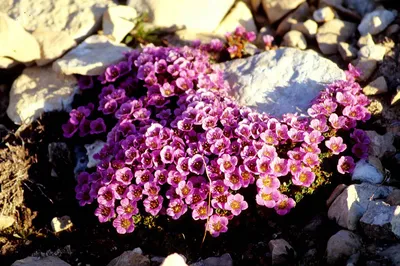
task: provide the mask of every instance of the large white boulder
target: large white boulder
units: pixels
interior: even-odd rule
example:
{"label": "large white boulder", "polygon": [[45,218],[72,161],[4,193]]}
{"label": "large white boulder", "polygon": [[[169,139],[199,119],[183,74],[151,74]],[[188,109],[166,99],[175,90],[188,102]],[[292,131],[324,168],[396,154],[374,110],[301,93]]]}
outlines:
{"label": "large white boulder", "polygon": [[225,71],[224,76],[232,88],[231,95],[237,100],[239,104],[253,107],[260,112],[264,112],[276,116],[280,116],[288,112],[293,113],[298,112],[305,113],[311,102],[327,84],[340,79],[345,79],[345,74],[336,64],[312,51],[301,51],[297,49],[289,48],[268,51],[243,59],[239,59],[219,64],[219,67]]}

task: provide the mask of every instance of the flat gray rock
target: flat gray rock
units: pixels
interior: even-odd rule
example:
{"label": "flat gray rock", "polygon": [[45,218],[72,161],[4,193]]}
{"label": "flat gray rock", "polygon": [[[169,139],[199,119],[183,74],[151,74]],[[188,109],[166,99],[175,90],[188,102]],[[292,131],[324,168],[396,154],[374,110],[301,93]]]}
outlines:
{"label": "flat gray rock", "polygon": [[14,262],[11,266],[70,266],[70,264],[69,264],[55,256],[48,256],[50,257],[41,258],[33,257],[29,257]]}
{"label": "flat gray rock", "polygon": [[59,32],[64,31],[76,40],[80,40],[96,31],[100,27],[102,15],[108,6],[114,5],[113,0],[26,0],[0,0],[0,10],[21,23],[26,30],[32,32],[36,30]]}
{"label": "flat gray rock", "polygon": [[13,83],[10,93],[10,99],[7,114],[12,121],[17,124],[28,124],[40,116],[44,112],[67,110],[69,110],[71,104],[77,87],[77,81],[75,77],[69,76],[58,75],[49,67],[31,67],[25,69],[19,77]]}
{"label": "flat gray rock", "polygon": [[397,15],[397,11],[391,11],[384,9],[376,9],[376,10],[372,12],[365,15],[362,20],[358,27],[358,31],[359,31],[361,35],[371,34],[374,35],[379,33],[386,29],[386,27],[390,25],[395,19]]}
{"label": "flat gray rock", "polygon": [[254,56],[243,59],[239,59],[220,64],[220,68],[225,71],[224,77],[229,83],[232,89],[231,94],[241,105],[246,105],[254,108],[258,111],[267,113],[276,116],[280,116],[286,113],[305,113],[311,102],[326,85],[340,79],[345,79],[345,74],[336,64],[312,51],[301,51],[297,49],[289,48],[283,48],[276,50],[263,52]]}
{"label": "flat gray rock", "polygon": [[344,262],[352,255],[356,253],[361,249],[362,243],[361,238],[357,235],[352,232],[345,230],[341,230],[338,232],[329,239],[327,244],[326,253],[327,263],[330,265],[346,265]]}
{"label": "flat gray rock", "polygon": [[53,68],[56,72],[65,74],[66,75],[78,74],[83,75],[89,75],[93,76],[102,74],[109,65],[117,63],[124,59],[124,53],[133,50],[125,45],[112,42],[106,36],[94,35],[88,38],[75,48],[53,63]]}

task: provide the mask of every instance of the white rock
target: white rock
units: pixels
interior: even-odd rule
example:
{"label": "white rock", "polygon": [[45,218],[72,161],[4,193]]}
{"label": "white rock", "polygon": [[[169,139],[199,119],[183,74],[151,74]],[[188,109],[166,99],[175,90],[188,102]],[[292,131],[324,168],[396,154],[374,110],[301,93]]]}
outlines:
{"label": "white rock", "polygon": [[379,33],[386,29],[387,26],[392,22],[393,22],[397,15],[397,11],[391,11],[383,9],[378,9],[374,11],[365,15],[362,20],[358,27],[358,30],[362,36],[368,33],[374,35]]}
{"label": "white rock", "polygon": [[76,74],[85,75],[101,75],[109,65],[116,63],[124,59],[124,52],[128,52],[132,49],[122,44],[118,44],[110,41],[106,36],[94,35],[87,39],[75,48],[53,63],[53,68],[56,72],[68,75]]}
{"label": "white rock", "polygon": [[283,40],[283,45],[286,46],[296,48],[300,48],[298,49],[305,50],[307,47],[307,42],[304,36],[300,31],[292,30],[291,30],[284,35]]}
{"label": "white rock", "polygon": [[296,30],[302,33],[307,37],[310,38],[314,38],[317,32],[318,28],[318,24],[314,21],[309,19],[304,22],[299,22],[291,26],[292,31],[293,30]]}
{"label": "white rock", "polygon": [[19,21],[26,30],[32,32],[36,30],[55,32],[67,32],[70,36],[76,40],[81,40],[94,32],[100,27],[102,15],[108,6],[114,5],[113,1],[107,0],[26,0],[17,0],[9,1],[0,1],[0,9],[11,17]]}
{"label": "white rock", "polygon": [[349,61],[352,59],[356,58],[357,54],[357,49],[353,46],[349,44],[344,42],[340,42],[338,45],[338,50],[343,60],[348,61]]}
{"label": "white rock", "polygon": [[369,34],[364,35],[360,37],[357,43],[358,47],[369,46],[375,45],[374,41],[373,40],[372,35],[368,33]]}
{"label": "white rock", "polygon": [[51,221],[51,225],[53,232],[58,233],[62,231],[66,230],[72,227],[73,225],[73,224],[70,217],[68,216],[63,216],[61,217],[54,217]]}
{"label": "white rock", "polygon": [[14,262],[11,266],[70,266],[70,264],[69,264],[55,256],[51,256],[42,258],[34,257],[28,257]]}
{"label": "white rock", "polygon": [[229,83],[232,89],[232,96],[237,100],[239,104],[254,107],[260,112],[265,112],[272,115],[280,116],[286,113],[305,112],[308,108],[311,100],[316,97],[325,85],[340,79],[345,79],[345,73],[335,64],[312,51],[302,51],[291,48],[283,48],[277,50],[264,52],[248,58],[235,60],[219,64],[219,67],[225,71],[224,77]]}
{"label": "white rock", "polygon": [[136,11],[133,7],[120,5],[118,6],[109,7],[103,16],[103,20],[102,24],[103,30],[103,34],[108,36],[112,36],[113,41],[120,43],[129,32],[135,27],[136,23],[134,20],[136,19],[138,15]]}
{"label": "white rock", "polygon": [[282,239],[275,239],[268,242],[269,249],[272,254],[272,265],[286,265],[289,263],[288,259],[288,250],[293,250],[294,252],[293,248],[286,240]]}
{"label": "white rock", "polygon": [[187,265],[183,257],[180,255],[176,253],[175,253],[166,257],[164,261],[162,262],[161,266],[187,266]]}
{"label": "white rock", "polygon": [[98,153],[99,153],[106,143],[100,140],[96,140],[94,143],[85,145],[85,149],[87,150],[88,161],[87,168],[91,168],[96,166],[100,161],[93,158],[94,155]]}
{"label": "white rock", "polygon": [[294,11],[287,16],[280,22],[276,32],[278,35],[282,36],[291,29],[291,26],[299,22],[306,21],[310,13],[310,8],[307,2],[304,2]]}
{"label": "white rock", "polygon": [[345,265],[344,262],[352,255],[356,253],[361,249],[362,245],[362,241],[360,237],[352,232],[345,230],[341,230],[331,237],[328,241],[326,251],[327,263],[334,265]]}
{"label": "white rock", "polygon": [[399,85],[396,89],[395,95],[393,97],[391,101],[391,106],[392,106],[399,103],[400,101],[400,87]]}
{"label": "white rock", "polygon": [[169,27],[174,25],[181,26],[185,26],[187,29],[206,32],[211,32],[215,30],[226,14],[230,10],[235,0],[206,0],[198,1],[176,0],[128,0],[128,6],[134,7],[139,13],[148,12],[151,20],[156,26]]}
{"label": "white rock", "polygon": [[338,19],[334,19],[327,22],[319,28],[316,37],[318,44],[320,49],[323,54],[333,54],[337,52],[339,42],[344,42],[348,39],[355,33],[356,29],[356,24],[350,22],[344,21]]}
{"label": "white rock", "polygon": [[371,141],[369,145],[369,154],[370,154],[376,157],[381,158],[385,155],[386,152],[392,153],[396,152],[396,148],[393,145],[394,140],[394,136],[393,133],[389,132],[384,135],[380,135],[375,131],[366,131],[366,133],[370,139]]}
{"label": "white rock", "polygon": [[384,177],[382,172],[372,165],[365,160],[361,160],[356,163],[356,166],[353,173],[352,174],[352,181],[357,180],[363,182],[367,182],[375,184],[377,184],[382,182]]}
{"label": "white rock", "polygon": [[391,240],[395,237],[400,238],[400,206],[391,206],[382,201],[377,201],[369,204],[366,211],[360,220],[360,222],[365,234],[369,237],[375,239]]}
{"label": "white rock", "polygon": [[379,186],[367,183],[363,183],[361,184],[355,184],[351,185],[344,190],[335,200],[330,207],[328,211],[328,215],[329,219],[335,220],[337,224],[347,229],[352,230],[356,230],[359,220],[365,212],[368,206],[374,199],[387,197],[393,189],[391,187]]}
{"label": "white rock", "polygon": [[295,9],[301,4],[306,1],[304,0],[262,0],[262,4],[265,11],[268,17],[270,23],[273,23],[277,21],[283,17],[291,11]]}
{"label": "white rock", "polygon": [[1,231],[13,225],[15,221],[14,217],[10,216],[0,215],[0,231]]}
{"label": "white rock", "polygon": [[42,66],[52,62],[62,56],[66,52],[70,49],[76,46],[76,42],[68,33],[64,32],[53,32],[36,30],[33,34],[40,46],[41,54],[40,59],[36,60],[37,66]]}
{"label": "white rock", "polygon": [[385,47],[381,45],[366,45],[361,48],[358,53],[359,56],[370,60],[375,60],[379,62],[382,61],[386,53],[386,47]]}
{"label": "white rock", "polygon": [[29,68],[26,68],[18,78],[14,81],[9,95],[10,99],[7,114],[12,121],[17,124],[28,124],[40,116],[43,112],[58,111],[64,110],[68,111],[73,100],[74,95],[77,90],[77,81],[75,77],[58,75],[49,67],[33,67]]}
{"label": "white rock", "polygon": [[36,59],[40,58],[40,49],[39,45],[34,37],[30,33],[26,32],[22,26],[16,21],[12,19],[3,13],[0,13],[0,38],[1,42],[0,49],[0,57],[8,57],[24,63],[30,62]]}
{"label": "white rock", "polygon": [[236,28],[236,27],[240,25],[244,27],[248,31],[254,31],[257,35],[257,28],[254,21],[253,16],[250,10],[245,3],[241,2],[237,2],[235,6],[231,10],[223,20],[218,27],[214,32],[216,34],[222,36],[228,32],[233,32]]}
{"label": "white rock", "polygon": [[368,84],[367,86],[363,88],[363,93],[366,95],[375,95],[382,94],[388,92],[388,89],[386,81],[384,77],[382,76],[381,76],[376,79]]}
{"label": "white rock", "polygon": [[6,69],[11,68],[19,64],[20,63],[10,58],[6,57],[4,57],[0,56],[0,69]]}
{"label": "white rock", "polygon": [[313,14],[313,17],[315,21],[320,23],[329,21],[335,18],[335,14],[332,8],[328,6],[326,7],[325,7],[315,10]]}

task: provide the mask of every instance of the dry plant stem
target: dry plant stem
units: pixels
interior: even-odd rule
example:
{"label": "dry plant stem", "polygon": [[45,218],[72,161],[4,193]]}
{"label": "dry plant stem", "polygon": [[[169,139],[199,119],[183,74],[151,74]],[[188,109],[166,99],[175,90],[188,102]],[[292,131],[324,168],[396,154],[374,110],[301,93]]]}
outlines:
{"label": "dry plant stem", "polygon": [[203,162],[205,166],[206,175],[209,181],[210,189],[209,187],[208,198],[208,207],[206,211],[207,211],[207,219],[205,228],[203,238],[201,244],[201,248],[203,245],[206,237],[207,231],[207,225],[209,221],[209,217],[208,212],[211,208],[211,179],[210,179],[206,165],[205,158],[204,160],[204,155],[202,156]]}

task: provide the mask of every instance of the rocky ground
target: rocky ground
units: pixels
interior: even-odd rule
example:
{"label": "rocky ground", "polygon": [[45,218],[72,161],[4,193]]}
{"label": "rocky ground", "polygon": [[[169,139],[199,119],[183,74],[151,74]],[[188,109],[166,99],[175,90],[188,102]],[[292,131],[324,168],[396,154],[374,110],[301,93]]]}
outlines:
{"label": "rocky ground", "polygon": [[[159,1],[133,0],[114,2],[107,0],[54,0],[37,2],[33,0],[0,1],[0,241],[0,265],[160,265],[169,254],[180,253],[164,265],[340,265],[400,265],[400,15],[400,5],[397,1],[355,0],[249,0],[245,1],[223,0],[184,1],[172,0]],[[185,220],[172,224],[165,221],[147,221],[146,225],[127,236],[118,235],[109,225],[99,224],[91,207],[80,207],[75,199],[75,174],[95,163],[93,157],[99,142],[95,139],[73,143],[63,139],[61,126],[68,118],[67,111],[76,105],[79,94],[77,87],[79,75],[99,75],[110,65],[121,60],[124,52],[148,43],[159,45],[184,45],[196,39],[206,42],[214,38],[223,38],[224,34],[235,29],[239,25],[257,33],[257,41],[247,49],[252,56],[219,64],[234,91],[240,91],[245,96],[236,98],[240,103],[277,116],[287,112],[304,111],[310,102],[326,84],[343,77],[348,62],[362,70],[360,84],[372,103],[368,107],[373,116],[363,127],[371,139],[368,159],[358,162],[351,180],[335,178],[332,183],[305,199],[285,218],[261,212],[258,217],[244,216],[230,232],[218,238],[207,237],[203,244],[203,227]],[[273,45],[266,50],[263,38],[266,34],[274,37]]]}

